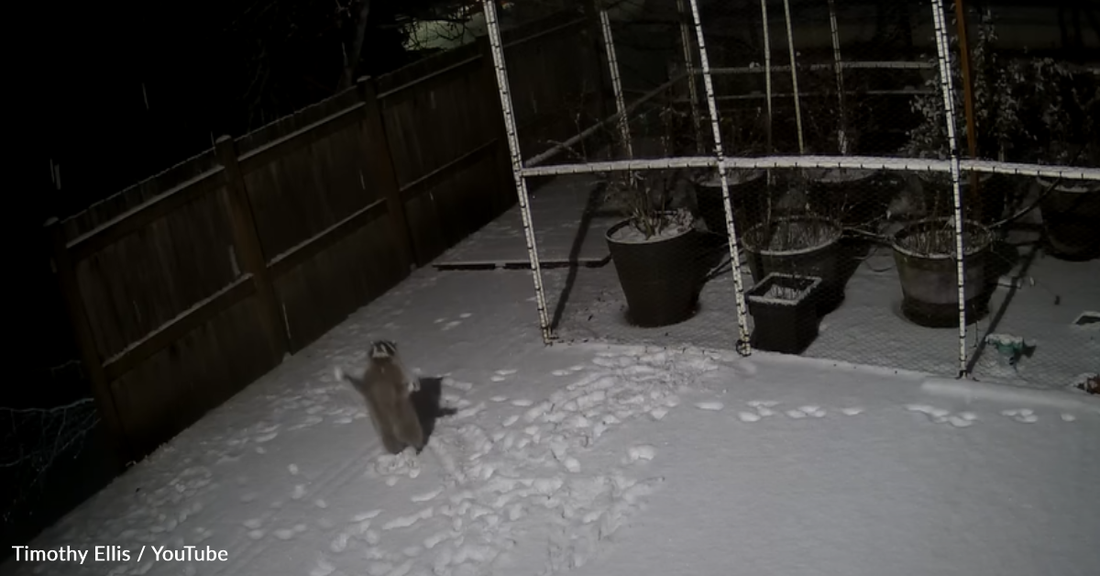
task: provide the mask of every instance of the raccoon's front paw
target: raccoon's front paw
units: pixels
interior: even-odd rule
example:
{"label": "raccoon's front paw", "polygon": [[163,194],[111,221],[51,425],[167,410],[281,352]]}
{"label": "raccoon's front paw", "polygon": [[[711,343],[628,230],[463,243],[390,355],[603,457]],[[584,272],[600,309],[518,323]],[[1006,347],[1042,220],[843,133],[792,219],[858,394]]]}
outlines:
{"label": "raccoon's front paw", "polygon": [[406,383],[408,392],[411,393],[420,391],[420,382],[418,378],[413,378]]}

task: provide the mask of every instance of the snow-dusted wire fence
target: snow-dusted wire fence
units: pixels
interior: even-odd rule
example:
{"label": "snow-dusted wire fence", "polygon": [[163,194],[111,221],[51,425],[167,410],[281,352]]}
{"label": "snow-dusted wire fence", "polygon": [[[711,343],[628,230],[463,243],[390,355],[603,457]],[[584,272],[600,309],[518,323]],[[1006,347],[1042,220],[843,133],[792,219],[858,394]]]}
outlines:
{"label": "snow-dusted wire fence", "polygon": [[[967,44],[970,74],[962,77],[955,7],[940,0],[899,3],[869,21],[865,11],[828,0],[815,7],[774,0],[735,5],[687,0],[647,1],[643,17],[630,2],[593,2],[603,49],[607,97],[617,114],[578,129],[575,138],[513,153],[528,160],[514,165],[521,194],[526,180],[556,178],[540,194],[585,199],[571,250],[560,266],[539,267],[537,249],[530,252],[549,338],[734,347],[746,354],[761,349],[952,375],[1022,379],[1056,387],[1096,369],[1085,358],[1097,357],[1088,310],[1100,309],[1100,295],[1064,289],[1054,299],[1073,298],[1073,318],[1062,324],[1044,323],[1036,294],[1024,295],[1038,253],[1058,255],[1060,283],[1083,286],[1098,272],[1095,260],[1076,263],[1097,248],[1070,205],[1096,219],[1100,166],[1094,148],[1096,102],[1080,98],[1073,110],[1050,90],[1039,101],[1058,104],[1058,119],[1038,126],[1019,103],[1037,100],[1023,91],[1057,75],[1048,62],[997,60],[990,14],[971,15],[984,31]],[[532,240],[571,225],[550,209],[525,216]],[[651,74],[656,53],[666,59],[663,78]],[[1035,355],[1035,340],[1046,341],[1046,356]],[[973,115],[964,113],[964,98],[973,99]],[[1033,150],[1019,149],[1025,135]]]}

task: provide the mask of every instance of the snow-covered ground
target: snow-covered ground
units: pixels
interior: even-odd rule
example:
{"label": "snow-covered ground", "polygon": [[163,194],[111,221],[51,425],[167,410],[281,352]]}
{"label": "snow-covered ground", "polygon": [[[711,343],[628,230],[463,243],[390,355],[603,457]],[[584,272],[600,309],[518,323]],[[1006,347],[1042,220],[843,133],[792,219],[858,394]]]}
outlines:
{"label": "snow-covered ground", "polygon": [[[932,380],[918,374],[757,353],[746,359],[729,352],[599,345],[541,345],[527,271],[447,272],[423,269],[157,451],[31,543],[34,550],[90,551],[83,563],[6,561],[2,574],[520,575],[565,572],[619,576],[645,574],[910,575],[1070,575],[1100,574],[1100,493],[1100,402],[1088,395]],[[370,339],[391,337],[423,376],[443,376],[443,403],[458,412],[439,420],[423,454],[383,455],[360,400],[332,377],[334,366],[352,367],[363,360]],[[224,561],[161,561],[156,550],[186,551],[224,551]],[[110,547],[115,559],[96,562],[95,546]]]}

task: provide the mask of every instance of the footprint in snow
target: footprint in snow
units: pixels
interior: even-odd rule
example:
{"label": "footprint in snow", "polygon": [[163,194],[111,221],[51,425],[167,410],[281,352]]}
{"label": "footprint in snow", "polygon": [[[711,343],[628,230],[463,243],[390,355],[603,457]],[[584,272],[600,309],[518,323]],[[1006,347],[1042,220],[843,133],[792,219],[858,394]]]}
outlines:
{"label": "footprint in snow", "polygon": [[805,405],[807,406],[802,406],[798,409],[806,415],[811,416],[816,418],[820,418],[826,416],[826,411],[815,405]]}
{"label": "footprint in snow", "polygon": [[1004,410],[1001,415],[1012,418],[1018,422],[1031,424],[1038,421],[1038,417],[1035,415],[1033,410],[1024,408],[1026,409]]}
{"label": "footprint in snow", "polygon": [[627,463],[632,463],[639,460],[652,461],[656,454],[656,449],[653,445],[644,444],[630,447],[627,452]]}
{"label": "footprint in snow", "polygon": [[278,436],[278,432],[271,432],[266,434],[261,435],[254,438],[254,442],[259,443],[265,443],[272,440]]}
{"label": "footprint in snow", "polygon": [[710,411],[719,411],[724,409],[724,403],[717,401],[707,401],[705,402],[701,402],[694,404],[698,409]]}

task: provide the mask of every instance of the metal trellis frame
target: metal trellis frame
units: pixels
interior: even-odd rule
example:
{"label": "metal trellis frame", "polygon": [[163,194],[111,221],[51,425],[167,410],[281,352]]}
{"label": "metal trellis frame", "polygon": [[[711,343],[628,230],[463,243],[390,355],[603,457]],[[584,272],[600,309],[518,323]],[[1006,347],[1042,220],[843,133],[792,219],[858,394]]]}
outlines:
{"label": "metal trellis frame", "polygon": [[718,116],[717,105],[714,95],[713,82],[709,67],[709,61],[704,38],[697,0],[689,0],[696,33],[706,96],[714,139],[716,167],[719,175],[728,236],[728,244],[731,261],[731,272],[733,276],[735,289],[735,298],[739,336],[737,347],[738,352],[746,356],[751,354],[750,337],[747,324],[747,313],[745,301],[740,255],[738,248],[738,236],[735,227],[727,173]]}
{"label": "metal trellis frame", "polygon": [[967,331],[965,289],[966,287],[964,254],[964,229],[960,185],[960,153],[955,131],[955,111],[951,69],[951,62],[943,9],[942,0],[930,0],[932,8],[937,44],[939,69],[945,108],[945,118],[950,156],[949,160],[953,194],[954,214],[956,275],[958,296],[959,332],[959,368],[958,377],[962,378],[968,374],[968,356],[966,346]]}
{"label": "metal trellis frame", "polygon": [[550,325],[547,310],[536,241],[531,219],[528,190],[523,168],[522,159],[505,63],[495,0],[483,0],[483,4],[491,50],[503,115],[510,154],[513,175],[517,188],[518,201],[522,218],[536,297],[542,340],[547,344],[551,342]]}

